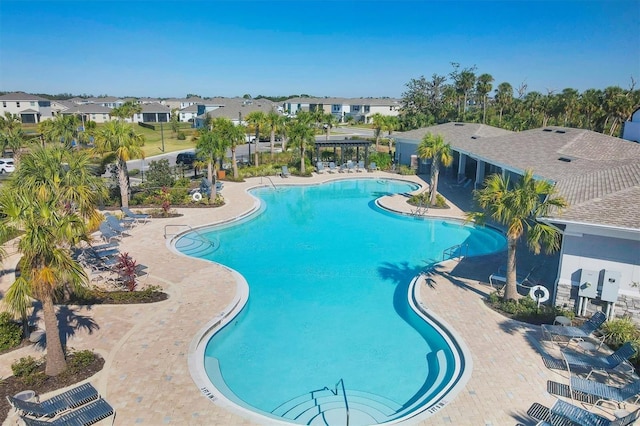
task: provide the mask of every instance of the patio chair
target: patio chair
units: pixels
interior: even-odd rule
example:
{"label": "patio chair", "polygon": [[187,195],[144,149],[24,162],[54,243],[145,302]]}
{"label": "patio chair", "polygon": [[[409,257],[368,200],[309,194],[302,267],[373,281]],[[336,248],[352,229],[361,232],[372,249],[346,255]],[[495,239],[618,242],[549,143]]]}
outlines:
{"label": "patio chair", "polygon": [[335,173],[337,169],[335,162],[330,162],[329,165],[328,172],[331,173]]}
{"label": "patio chair", "polygon": [[135,224],[137,224],[141,222],[144,224],[151,218],[151,215],[147,214],[140,214],[132,212],[128,207],[121,207],[121,210],[125,216],[125,217],[133,220]]}
{"label": "patio chair", "polygon": [[325,170],[323,162],[319,161],[316,164],[316,168],[318,173],[320,174],[324,173]]}
{"label": "patio chair", "polygon": [[[569,372],[574,371],[588,372],[587,380],[593,372],[598,371],[605,373],[608,377],[610,371],[626,364],[628,359],[635,355],[636,351],[631,342],[627,342],[615,352],[607,356],[597,356],[582,354],[577,352],[566,350],[562,350],[563,357]],[[631,371],[633,371],[633,366],[629,365]]]}
{"label": "patio chair", "polygon": [[640,400],[640,379],[628,384],[623,387],[617,387],[571,375],[570,381],[570,385],[566,385],[552,381],[547,381],[547,390],[553,394],[570,398],[579,402],[585,402],[593,405],[597,405],[601,402],[613,402],[619,404],[631,400],[634,405]]}
{"label": "patio chair", "polygon": [[288,178],[290,175],[290,173],[288,169],[288,166],[284,165],[286,166],[282,166],[281,173],[281,177],[284,178]]}
{"label": "patio chair", "polygon": [[355,171],[355,165],[350,159],[347,163],[347,172],[350,173],[351,173]]}
{"label": "patio chair", "polygon": [[108,225],[116,232],[121,234],[128,235],[127,228],[131,228],[133,225],[133,219],[125,219],[127,218],[121,220],[116,217],[112,215],[107,213],[105,216],[105,220]]}
{"label": "patio chair", "polygon": [[377,171],[377,166],[375,162],[371,162],[369,166],[369,170],[370,172]]}
{"label": "patio chair", "polygon": [[366,171],[365,162],[361,160],[360,162],[359,160],[356,166],[356,172],[361,172]]}
{"label": "patio chair", "polygon": [[96,423],[113,415],[112,425],[115,420],[115,410],[103,399],[97,399],[97,400],[59,417],[51,421],[45,421],[33,419],[26,417],[21,418],[27,426],[86,426]]}
{"label": "patio chair", "polygon": [[220,191],[224,188],[224,184],[223,182],[218,180],[215,184],[216,190],[216,191]]}
{"label": "patio chair", "polygon": [[625,426],[632,425],[640,416],[640,409],[613,420],[595,414],[577,406],[568,403],[558,399],[550,409],[538,403],[534,403],[527,412],[528,415],[539,421],[538,425],[567,426],[583,425],[588,426]]}
{"label": "patio chair", "polygon": [[574,340],[583,340],[589,337],[606,321],[606,316],[603,312],[598,311],[580,327],[553,325],[545,324],[541,326],[543,336],[547,336],[549,340],[554,341],[558,338],[563,338],[568,339],[567,346]]}
{"label": "patio chair", "polygon": [[100,396],[97,391],[89,382],[78,386],[44,401],[39,403],[24,401],[7,395],[7,399],[12,407],[23,416],[40,417],[53,417],[59,413],[78,407],[96,399]]}
{"label": "patio chair", "polygon": [[114,231],[106,222],[102,222],[99,226],[99,231],[103,240],[107,243],[111,243],[113,240],[118,241],[122,239],[123,235]]}

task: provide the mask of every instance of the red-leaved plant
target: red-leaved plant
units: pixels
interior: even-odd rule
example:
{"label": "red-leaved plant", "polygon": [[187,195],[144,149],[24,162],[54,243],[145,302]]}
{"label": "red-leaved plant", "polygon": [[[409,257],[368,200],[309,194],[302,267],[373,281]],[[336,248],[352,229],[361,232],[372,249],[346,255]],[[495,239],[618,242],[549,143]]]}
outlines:
{"label": "red-leaved plant", "polygon": [[118,256],[118,262],[116,268],[118,274],[121,282],[129,291],[134,291],[137,285],[136,279],[137,277],[137,262],[126,252],[122,253]]}

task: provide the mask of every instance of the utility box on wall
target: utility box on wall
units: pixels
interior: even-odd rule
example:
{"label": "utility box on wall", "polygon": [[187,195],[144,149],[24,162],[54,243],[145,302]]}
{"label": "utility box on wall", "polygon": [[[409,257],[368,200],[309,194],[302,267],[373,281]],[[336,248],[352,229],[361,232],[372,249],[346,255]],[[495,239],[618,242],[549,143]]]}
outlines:
{"label": "utility box on wall", "polygon": [[599,277],[599,273],[597,271],[582,269],[580,279],[578,294],[579,297],[584,297],[594,299],[597,297],[597,293]]}
{"label": "utility box on wall", "polygon": [[614,271],[604,270],[603,280],[602,284],[601,299],[604,301],[611,302],[615,303],[618,298],[618,294],[620,286],[621,274],[619,271]]}

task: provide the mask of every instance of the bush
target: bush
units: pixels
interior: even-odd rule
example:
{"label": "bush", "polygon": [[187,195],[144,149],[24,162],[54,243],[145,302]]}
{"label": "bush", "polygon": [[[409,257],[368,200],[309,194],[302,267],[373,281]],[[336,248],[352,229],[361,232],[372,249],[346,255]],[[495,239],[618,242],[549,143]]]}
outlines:
{"label": "bush", "polygon": [[6,350],[20,345],[22,338],[22,329],[20,325],[14,321],[8,312],[4,312],[0,314],[0,351]]}
{"label": "bush", "polygon": [[626,317],[610,320],[604,323],[601,329],[605,336],[604,342],[612,349],[615,350],[630,341],[636,350],[636,354],[632,359],[633,363],[638,363],[640,360],[640,331],[631,318]]}
{"label": "bush", "polygon": [[514,319],[535,324],[539,324],[552,323],[556,316],[562,315],[569,317],[573,317],[572,313],[557,307],[543,304],[538,307],[537,302],[529,297],[523,297],[517,301],[513,300],[505,300],[496,292],[492,292],[487,299],[487,303],[494,309],[506,314]]}
{"label": "bush", "polygon": [[177,139],[180,140],[186,140],[186,136],[184,132],[180,131],[177,134]]}
{"label": "bush", "polygon": [[132,170],[128,170],[128,176],[136,176],[140,174],[140,170],[138,169],[130,169]]}
{"label": "bush", "polygon": [[398,174],[403,175],[414,175],[416,174],[415,170],[405,165],[400,165],[398,169]]}
{"label": "bush", "polygon": [[73,352],[69,357],[67,363],[67,369],[64,373],[72,374],[76,374],[80,372],[86,368],[94,362],[95,358],[95,354],[90,350],[80,350],[82,351]]}
{"label": "bush", "polygon": [[171,168],[167,159],[163,159],[156,161],[152,161],[149,163],[149,167],[146,173],[146,179],[145,186],[151,189],[155,189],[165,187],[170,187],[174,185],[175,180],[171,171]]}
{"label": "bush", "polygon": [[31,356],[26,356],[28,357],[23,357],[13,363],[11,366],[12,371],[14,376],[22,378],[32,375],[37,371],[38,367],[42,364],[41,360],[37,360]]}
{"label": "bush", "polygon": [[378,153],[373,153],[369,155],[369,162],[375,162],[378,169],[385,170],[389,170],[391,167],[392,160],[391,156],[385,153],[377,152]]}

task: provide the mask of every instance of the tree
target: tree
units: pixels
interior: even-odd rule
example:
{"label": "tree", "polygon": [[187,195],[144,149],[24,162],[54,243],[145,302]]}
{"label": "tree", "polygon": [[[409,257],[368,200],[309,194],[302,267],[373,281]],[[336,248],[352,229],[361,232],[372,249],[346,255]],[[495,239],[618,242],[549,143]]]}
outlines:
{"label": "tree", "polygon": [[276,134],[280,132],[284,126],[283,116],[274,111],[270,111],[265,118],[265,126],[269,129],[270,133],[270,151],[272,159],[275,152],[275,140]]}
{"label": "tree", "polygon": [[454,69],[450,76],[453,80],[455,89],[459,96],[463,99],[461,103],[458,99],[458,120],[465,121],[466,110],[467,108],[468,97],[475,84],[476,80],[475,72],[476,68],[475,66],[469,68],[465,68],[461,71],[458,71],[461,64],[455,63],[451,63]]}
{"label": "tree", "polygon": [[[228,119],[220,117],[212,121],[212,130],[206,129],[201,130],[199,139],[196,146],[199,156],[205,159],[207,164],[208,178],[211,183],[215,182],[214,175],[217,171],[217,159],[223,159],[230,144],[228,133],[230,126],[234,126]],[[211,199],[215,199],[216,195],[216,190],[215,185],[212,185]]]}
{"label": "tree", "polygon": [[254,165],[258,167],[258,145],[260,134],[260,128],[265,125],[266,120],[266,116],[264,112],[259,110],[248,113],[244,120],[250,125],[254,127],[255,131],[255,144]]}
{"label": "tree", "polygon": [[379,141],[383,130],[385,126],[385,118],[381,113],[376,113],[372,115],[372,122],[376,144],[376,152],[379,148]]}
{"label": "tree", "polygon": [[42,121],[38,126],[46,141],[50,143],[62,143],[68,148],[72,147],[74,141],[78,141],[78,128],[80,123],[76,115],[58,115],[55,119],[51,120]]}
{"label": "tree", "polygon": [[106,192],[100,179],[91,174],[89,158],[86,153],[72,152],[59,145],[46,148],[37,148],[23,157],[21,167],[14,172],[7,186],[0,194],[0,228],[12,227],[22,231],[17,250],[22,254],[20,278],[11,286],[17,286],[9,291],[19,295],[14,299],[23,304],[25,294],[41,301],[47,341],[46,375],[59,375],[67,367],[54,305],[55,293],[62,288],[76,288],[86,284],[87,278],[83,268],[72,258],[70,248],[80,241],[89,239],[86,223],[95,224],[101,219],[95,208],[98,198]]}
{"label": "tree", "polygon": [[144,137],[136,133],[130,125],[118,120],[106,123],[97,133],[96,144],[95,151],[99,154],[103,155],[106,161],[116,161],[116,166],[121,198],[121,205],[128,208],[129,196],[129,185],[127,165],[128,160],[139,158],[144,158],[144,153],[142,149],[144,142]]}
{"label": "tree", "polygon": [[179,108],[175,108],[171,110],[171,112],[170,125],[173,132],[175,135],[177,133],[180,127],[179,120]]}
{"label": "tree", "polygon": [[331,129],[337,124],[337,120],[335,116],[331,113],[327,113],[323,115],[322,119],[323,123],[323,127],[325,132],[326,140],[329,140],[330,136]]}
{"label": "tree", "polygon": [[4,117],[0,116],[0,146],[3,152],[3,156],[7,148],[11,148],[13,155],[14,163],[18,164],[21,149],[25,141],[25,137],[22,128],[20,119],[18,115],[6,111]]}
{"label": "tree", "polygon": [[479,76],[476,83],[476,92],[480,98],[482,103],[483,109],[483,116],[482,123],[485,124],[486,122],[486,109],[487,99],[488,93],[490,93],[492,89],[492,83],[494,79],[490,74],[484,73]]}
{"label": "tree", "polygon": [[305,167],[305,153],[308,148],[312,149],[312,148],[315,143],[315,130],[303,121],[296,120],[292,124],[289,130],[289,138],[291,145],[300,149],[300,172],[303,176],[306,172]]}
{"label": "tree", "polygon": [[500,110],[499,121],[499,125],[503,124],[502,123],[502,119],[504,110],[512,104],[513,100],[513,88],[508,82],[504,82],[499,84],[496,90],[496,94],[495,99],[498,106]]}
{"label": "tree", "polygon": [[489,219],[507,227],[506,235],[508,244],[507,257],[507,268],[505,292],[504,298],[515,300],[521,297],[517,292],[516,269],[516,250],[517,244],[522,235],[526,233],[527,245],[535,254],[539,254],[543,246],[547,254],[556,251],[560,246],[560,235],[555,228],[547,224],[537,221],[537,218],[545,217],[555,210],[559,211],[567,206],[566,200],[556,194],[555,185],[545,180],[535,180],[531,170],[527,170],[520,180],[512,187],[508,175],[495,174],[486,178],[484,188],[474,191],[474,197],[482,210],[481,212],[471,212],[467,214],[468,219],[474,220],[480,224],[484,223]]}
{"label": "tree", "polygon": [[238,145],[244,143],[246,131],[246,127],[240,124],[234,125],[229,121],[231,126],[227,128],[227,131],[225,135],[229,142],[230,148],[232,155],[232,161],[233,175],[236,180],[238,177],[238,173],[236,155],[236,149]]}
{"label": "tree", "polygon": [[109,114],[113,117],[116,117],[122,120],[128,119],[132,119],[135,114],[140,114],[142,111],[142,106],[134,101],[127,101],[120,106],[112,109]]}
{"label": "tree", "polygon": [[450,145],[444,141],[442,135],[434,135],[430,133],[427,133],[422,140],[417,149],[418,156],[422,159],[432,159],[430,187],[430,206],[436,205],[436,199],[438,183],[440,164],[444,165],[446,167],[450,166],[453,161],[453,157]]}

